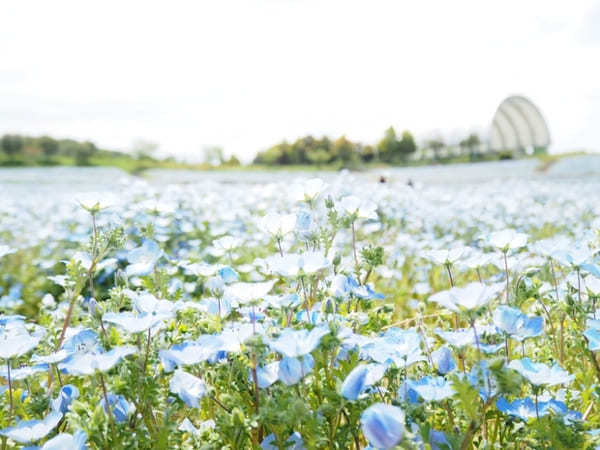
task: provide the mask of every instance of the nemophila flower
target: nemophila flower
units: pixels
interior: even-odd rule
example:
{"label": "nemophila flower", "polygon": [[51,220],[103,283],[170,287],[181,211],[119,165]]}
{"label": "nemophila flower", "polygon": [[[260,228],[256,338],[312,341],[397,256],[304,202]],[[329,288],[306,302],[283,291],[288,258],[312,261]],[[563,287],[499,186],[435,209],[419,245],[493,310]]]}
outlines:
{"label": "nemophila flower", "polygon": [[416,362],[426,360],[422,352],[420,346],[421,338],[417,332],[413,330],[403,330],[396,328],[389,328],[382,337],[374,338],[365,344],[361,346],[360,353],[362,358],[371,359],[376,362],[384,364],[394,363],[400,367],[412,365]]}
{"label": "nemophila flower", "polygon": [[528,358],[524,358],[519,360],[514,360],[510,362],[508,367],[518,372],[532,384],[538,386],[544,385],[549,386],[560,384],[568,384],[574,379],[574,375],[571,375],[565,370],[556,364],[549,366],[543,363],[537,363],[533,362]]}
{"label": "nemophila flower", "polygon": [[16,252],[16,249],[12,248],[7,245],[0,245],[0,258],[1,258],[7,255],[12,254]]}
{"label": "nemophila flower", "polygon": [[382,403],[377,403],[372,405],[364,411],[361,416],[361,430],[371,446],[381,449],[390,449],[396,446],[402,439],[404,435],[405,421],[405,417],[403,411],[398,407]]}
{"label": "nemophila flower", "polygon": [[119,363],[126,356],[136,353],[137,349],[132,346],[123,346],[121,347],[116,347],[107,352],[95,353],[77,353],[70,356],[58,365],[59,369],[64,372],[73,375],[92,375],[96,371],[105,372],[111,369]]}
{"label": "nemophila flower", "polygon": [[441,265],[453,264],[456,262],[469,252],[469,249],[466,247],[454,247],[456,248],[434,250],[430,250],[425,252],[424,256],[436,264]]}
{"label": "nemophila flower", "polygon": [[[517,399],[512,402],[508,402],[505,398],[501,397],[496,402],[496,406],[500,412],[517,417],[525,421],[536,417],[536,407],[534,401],[530,398]],[[538,403],[538,413],[541,418],[545,412],[542,408],[541,412]]]}
{"label": "nemophila flower", "polygon": [[581,268],[585,264],[592,261],[595,253],[588,247],[584,245],[573,245],[563,249],[555,251],[552,255],[560,264],[567,266],[572,266],[576,268]]}
{"label": "nemophila flower", "polygon": [[65,350],[68,354],[77,353],[97,352],[101,350],[100,343],[97,333],[90,329],[82,329],[69,336],[61,346],[61,350]]}
{"label": "nemophila flower", "polygon": [[[135,411],[135,407],[132,403],[128,402],[126,398],[121,395],[116,395],[108,392],[107,396],[110,409],[115,420],[118,423],[126,422],[129,418]],[[104,398],[100,402],[100,406],[103,408],[104,412],[108,414],[108,410]]]}
{"label": "nemophila flower", "polygon": [[434,401],[440,401],[453,396],[455,392],[452,386],[452,382],[440,376],[435,377],[431,376],[426,376],[417,381],[413,380],[408,380],[408,386],[420,395],[424,400],[429,402]]}
{"label": "nemophila flower", "polygon": [[224,266],[217,270],[217,272],[218,276],[222,279],[224,283],[229,284],[233,283],[239,280],[239,275],[234,269],[229,266]]}
{"label": "nemophila flower", "polygon": [[[256,371],[257,375],[258,384],[259,388],[263,389],[267,388],[273,384],[278,380],[279,376],[279,368],[280,362],[276,361],[263,366],[259,366]],[[251,377],[251,375],[248,376]]]}
{"label": "nemophila flower", "polygon": [[191,434],[197,437],[201,436],[204,431],[215,428],[216,422],[211,419],[201,422],[198,427],[194,426],[194,425],[188,418],[184,418],[178,428],[179,431],[186,432]]}
{"label": "nemophila flower", "polygon": [[485,402],[498,394],[498,386],[495,378],[489,368],[486,360],[482,360],[479,364],[474,365],[468,373],[458,375],[461,377],[466,377],[466,379],[474,388],[478,390],[481,399]]}
{"label": "nemophila flower", "polygon": [[57,425],[63,416],[60,412],[53,411],[41,420],[36,420],[20,421],[17,425],[0,430],[0,435],[4,436],[17,442],[23,444],[35,442],[47,436]]}
{"label": "nemophila flower", "polygon": [[38,345],[42,337],[41,335],[30,335],[21,321],[13,321],[11,322],[7,322],[4,326],[0,328],[0,359],[8,359],[23,355],[27,353]]}
{"label": "nemophila flower", "polygon": [[216,250],[218,250],[221,255],[230,252],[238,247],[242,244],[242,240],[238,238],[231,236],[227,235],[213,241],[213,245]]}
{"label": "nemophila flower", "polygon": [[337,210],[341,213],[353,217],[364,219],[377,219],[378,217],[376,212],[377,206],[375,203],[368,201],[363,202],[360,198],[350,195],[344,197],[335,205]]}
{"label": "nemophila flower", "polygon": [[370,363],[372,364],[359,364],[350,372],[342,384],[341,389],[342,396],[349,400],[356,400],[371,386],[379,381],[385,373],[386,367],[382,364]]}
{"label": "nemophila flower", "polygon": [[282,331],[278,338],[270,341],[269,345],[271,349],[287,357],[293,358],[305,355],[313,351],[319,344],[321,338],[330,332],[328,327],[318,326],[309,331],[305,329],[297,330],[287,328]]}
{"label": "nemophila flower", "polygon": [[544,322],[543,318],[539,316],[528,317],[519,310],[505,305],[500,305],[494,310],[493,317],[494,325],[501,331],[513,338],[521,342],[528,338],[539,336],[543,333]]}
{"label": "nemophila flower", "polygon": [[584,331],[583,335],[587,338],[588,342],[589,349],[592,351],[600,351],[600,330],[592,328],[589,328]]}
{"label": "nemophila flower", "polygon": [[177,303],[164,299],[158,299],[153,294],[146,292],[142,292],[138,293],[131,291],[129,293],[131,297],[133,306],[136,311],[141,314],[148,314],[167,317],[173,315],[177,309]]}
{"label": "nemophila flower", "polygon": [[225,295],[231,297],[241,303],[248,303],[254,300],[258,300],[264,298],[272,289],[276,281],[277,280],[270,280],[270,281],[251,283],[243,282],[239,282],[226,286],[225,291]]}
{"label": "nemophila flower", "polygon": [[522,247],[526,245],[528,237],[526,234],[517,232],[511,228],[499,231],[493,232],[489,235],[487,240],[490,245],[504,252]]}
{"label": "nemophila flower", "polygon": [[[290,436],[286,441],[284,445],[286,450],[306,450],[301,436],[298,432],[293,432]],[[273,434],[269,434],[260,444],[261,449],[266,450],[279,450],[280,446],[276,445],[276,436]]]}
{"label": "nemophila flower", "polygon": [[434,364],[437,370],[440,374],[444,375],[453,371],[456,369],[456,364],[452,356],[452,353],[450,349],[444,346],[431,353],[431,357]]}
{"label": "nemophila flower", "polygon": [[292,195],[294,200],[299,201],[304,201],[308,203],[314,202],[319,196],[327,187],[326,183],[322,180],[318,178],[311,178],[309,179],[303,180],[296,183],[292,186]]}
{"label": "nemophila flower", "polygon": [[225,348],[226,344],[218,335],[204,335],[199,337],[196,341],[190,341],[175,345],[167,350],[159,350],[159,358],[165,371],[169,372],[173,371],[175,367],[182,367],[195,364],[212,359],[221,351]]}
{"label": "nemophila flower", "polygon": [[278,376],[279,380],[283,382],[284,384],[289,386],[297,384],[300,380],[310,373],[312,372],[315,363],[313,358],[309,353],[299,358],[289,357],[285,357],[279,361]]}
{"label": "nemophila flower", "polygon": [[204,381],[182,370],[176,370],[169,383],[170,392],[177,394],[186,405],[193,408],[199,408],[199,400],[206,395],[207,391],[206,385]]}
{"label": "nemophila flower", "polygon": [[117,325],[128,333],[134,334],[146,331],[164,322],[164,321],[173,317],[173,313],[147,314],[135,314],[131,312],[119,312],[121,313],[107,312],[102,317],[103,321]]}
{"label": "nemophila flower", "polygon": [[87,436],[85,432],[81,430],[77,430],[73,435],[66,433],[61,433],[50,439],[44,443],[40,450],[85,450],[88,448],[86,444]]}
{"label": "nemophila flower", "polygon": [[60,390],[57,398],[50,401],[52,410],[65,414],[67,413],[69,409],[72,402],[79,397],[79,390],[74,386],[69,384],[63,386]]}
{"label": "nemophila flower", "polygon": [[276,255],[267,259],[267,265],[272,272],[285,277],[297,277],[301,275],[310,275],[325,269],[329,267],[330,262],[322,253],[313,251],[300,254],[287,254],[283,256]]}
{"label": "nemophila flower", "polygon": [[145,239],[140,247],[138,247],[128,252],[127,257],[129,264],[126,268],[126,274],[129,276],[145,276],[152,273],[159,259],[163,256],[163,252],[155,241],[147,239]]}
{"label": "nemophila flower", "polygon": [[550,414],[555,414],[560,416],[564,416],[566,422],[572,421],[581,420],[581,413],[575,411],[569,410],[563,402],[553,399],[546,401],[539,401],[536,409],[535,401],[528,397],[514,400],[513,402],[509,402],[501,396],[496,403],[498,410],[504,413],[521,419],[527,421],[533,418],[540,417]]}
{"label": "nemophila flower", "polygon": [[318,230],[318,224],[311,212],[303,209],[300,209],[296,214],[295,231],[300,239],[310,239]]}
{"label": "nemophila flower", "polygon": [[283,308],[288,308],[300,304],[301,300],[297,293],[291,293],[293,294],[275,295],[266,295],[264,298],[264,304],[267,306],[278,309]]}
{"label": "nemophila flower", "polygon": [[296,225],[296,214],[281,214],[270,212],[260,219],[260,227],[265,231],[278,239],[282,238],[293,231]]}
{"label": "nemophila flower", "polygon": [[475,310],[484,306],[497,296],[504,288],[503,283],[498,283],[490,285],[486,285],[478,282],[474,282],[462,287],[454,287],[448,290],[441,291],[429,297],[429,301],[437,303],[451,311],[458,312],[462,310]]}
{"label": "nemophila flower", "polygon": [[[11,368],[10,373],[10,378],[13,380],[22,380],[27,378],[34,374],[42,372],[47,371],[49,367],[48,364],[38,364],[31,366],[23,366],[16,368]],[[6,364],[0,366],[0,377],[8,378],[8,369]]]}

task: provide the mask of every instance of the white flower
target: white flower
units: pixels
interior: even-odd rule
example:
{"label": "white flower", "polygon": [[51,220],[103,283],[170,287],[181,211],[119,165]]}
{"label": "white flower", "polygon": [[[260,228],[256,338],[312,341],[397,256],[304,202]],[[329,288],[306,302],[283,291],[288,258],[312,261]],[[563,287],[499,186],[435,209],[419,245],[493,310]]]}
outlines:
{"label": "white flower", "polygon": [[356,217],[366,219],[377,219],[378,217],[376,211],[377,205],[370,201],[364,202],[356,196],[349,195],[342,198],[336,205],[336,209],[341,212],[351,216],[356,215]]}
{"label": "white flower", "polygon": [[512,249],[516,249],[525,246],[527,242],[528,236],[523,233],[519,233],[512,229],[504,229],[506,230],[497,231],[490,234],[488,241],[491,245],[503,251],[507,251]]}
{"label": "white flower", "polygon": [[279,214],[271,212],[261,218],[260,223],[262,228],[270,234],[278,238],[281,238],[294,230],[296,223],[296,214]]}

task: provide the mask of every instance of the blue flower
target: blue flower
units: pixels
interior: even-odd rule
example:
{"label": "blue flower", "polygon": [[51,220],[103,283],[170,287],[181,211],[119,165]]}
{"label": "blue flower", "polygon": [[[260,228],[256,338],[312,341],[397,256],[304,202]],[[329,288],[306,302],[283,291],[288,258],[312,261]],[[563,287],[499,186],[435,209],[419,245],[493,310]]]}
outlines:
{"label": "blue flower", "polygon": [[163,252],[155,241],[146,239],[143,242],[141,246],[130,251],[127,255],[127,259],[130,264],[126,267],[126,274],[129,276],[145,276],[149,274],[153,271],[156,264],[163,254]]}
{"label": "blue flower", "polygon": [[431,429],[429,435],[429,442],[431,446],[431,450],[441,450],[446,448],[451,449],[452,447],[451,443],[448,440],[444,432],[439,431]]}
{"label": "blue flower", "polygon": [[449,290],[439,292],[429,297],[429,301],[435,302],[452,311],[457,312],[464,310],[473,310],[478,309],[484,306],[497,296],[503,290],[503,283],[498,283],[488,286],[481,283],[476,282],[468,284],[464,287],[454,287]]}
{"label": "blue flower", "polygon": [[444,375],[455,370],[456,368],[456,364],[452,356],[452,353],[448,347],[443,346],[436,350],[431,355],[433,362],[437,369],[440,374]]}
{"label": "blue flower", "polygon": [[186,342],[172,346],[170,349],[159,351],[159,358],[166,372],[172,372],[176,366],[185,366],[197,364],[210,359],[214,357],[224,348],[225,344],[219,336],[213,335],[202,335],[195,341]]}
{"label": "blue flower", "polygon": [[537,411],[534,400],[530,398],[517,399],[512,402],[508,402],[505,398],[500,397],[496,403],[498,410],[504,413],[521,419],[525,421],[538,417],[542,417],[548,414],[553,413],[563,417],[566,423],[572,421],[581,420],[581,413],[568,409],[565,403],[554,399],[538,402]]}
{"label": "blue flower", "polygon": [[403,330],[396,328],[389,328],[382,337],[372,339],[370,343],[363,345],[361,349],[361,358],[369,358],[379,363],[388,364],[392,362],[401,367],[410,365],[416,362],[425,360],[420,347],[421,338],[417,332],[413,330]]}
{"label": "blue flower", "polygon": [[[126,400],[122,395],[117,395],[110,393],[107,396],[109,405],[114,418],[117,423],[121,423],[127,421],[131,415],[135,410],[135,406],[131,403]],[[106,414],[108,412],[104,399],[101,399],[100,405],[104,410]]]}
{"label": "blue flower", "polygon": [[403,411],[398,407],[382,403],[375,403],[364,411],[361,416],[361,426],[363,433],[370,444],[374,447],[382,449],[389,449],[394,447],[400,442],[404,435],[405,417]]}
{"label": "blue flower", "polygon": [[171,379],[169,385],[170,391],[176,394],[190,407],[195,408],[199,407],[199,400],[206,395],[207,389],[204,381],[188,373],[181,370],[176,370],[174,375]]}
{"label": "blue flower", "polygon": [[279,368],[280,362],[276,361],[268,364],[264,366],[259,366],[257,369],[257,376],[258,384],[259,388],[263,389],[267,388],[277,381],[279,377]]}
{"label": "blue flower", "polygon": [[445,399],[454,395],[455,392],[452,386],[451,381],[447,380],[440,376],[436,377],[426,376],[417,381],[408,380],[409,387],[415,391],[426,401],[440,401]]}
{"label": "blue flower", "polygon": [[314,360],[310,354],[307,354],[301,359],[297,358],[285,357],[279,362],[279,378],[284,384],[289,386],[298,383],[301,379],[312,371],[314,367]]}
{"label": "blue flower", "polygon": [[596,329],[590,328],[589,328],[585,330],[583,334],[587,338],[589,347],[591,351],[596,351],[600,350],[600,331]]}
{"label": "blue flower", "polygon": [[218,270],[218,274],[220,278],[224,281],[225,284],[229,284],[238,281],[239,277],[239,275],[235,270],[228,266],[225,266]]}
{"label": "blue flower", "polygon": [[79,397],[79,391],[74,385],[67,384],[60,389],[59,394],[57,398],[51,401],[51,406],[52,410],[65,414],[67,413],[72,402]]}
{"label": "blue flower", "polygon": [[85,432],[81,430],[77,430],[73,435],[66,433],[61,433],[44,443],[40,450],[85,450],[88,448],[86,445],[87,436]]}
{"label": "blue flower", "polygon": [[0,435],[1,435],[20,443],[29,443],[37,441],[41,439],[47,435],[56,427],[63,416],[61,412],[52,411],[43,420],[38,420],[20,421],[17,425],[0,430]]}
{"label": "blue flower", "polygon": [[355,367],[348,375],[342,384],[341,389],[342,396],[349,400],[357,400],[361,394],[363,394],[368,387],[378,382],[384,375],[386,368],[383,364],[373,364],[361,364]]}
{"label": "blue flower", "polygon": [[121,347],[116,347],[107,352],[99,353],[92,353],[74,354],[59,364],[58,368],[62,371],[72,375],[91,375],[97,370],[101,372],[105,372],[109,370],[119,363],[124,357],[138,352],[136,348],[131,346],[123,346]]}
{"label": "blue flower", "polygon": [[[529,397],[522,399],[517,399],[510,403],[504,398],[500,397],[495,404],[498,410],[506,414],[514,416],[526,421],[532,418],[536,417],[536,410],[534,401]],[[543,414],[543,411],[540,411],[540,418]],[[539,403],[538,408],[539,410]]]}
{"label": "blue flower", "polygon": [[536,386],[545,385],[549,386],[559,384],[569,384],[575,377],[556,364],[550,367],[545,364],[532,362],[529,358],[523,358],[523,359],[511,361],[508,367],[518,372],[523,376],[531,383]]}
{"label": "blue flower", "polygon": [[90,329],[84,329],[67,339],[60,348],[70,354],[82,352],[84,353],[93,352],[97,352],[101,350],[100,343],[97,333]]}
{"label": "blue flower", "polygon": [[497,328],[513,338],[521,342],[528,338],[541,335],[543,331],[544,322],[543,318],[538,316],[528,317],[519,310],[505,305],[499,305],[493,313],[493,322]]}
{"label": "blue flower", "polygon": [[103,315],[102,319],[104,322],[113,323],[123,329],[127,332],[132,334],[146,331],[152,328],[173,316],[174,315],[168,313],[154,314],[140,314],[138,315],[131,312],[119,312],[121,313],[108,312]]}
{"label": "blue flower", "polygon": [[318,326],[309,331],[305,329],[300,330],[296,330],[288,328],[284,329],[278,338],[269,343],[271,349],[280,353],[287,357],[292,358],[305,355],[313,351],[318,345],[322,337],[330,332],[328,327]]}
{"label": "blue flower", "polygon": [[[284,445],[286,450],[306,450],[302,438],[298,432],[293,432],[287,440]],[[260,447],[264,450],[278,450],[280,447],[276,445],[276,436],[273,434],[266,436],[260,444]]]}

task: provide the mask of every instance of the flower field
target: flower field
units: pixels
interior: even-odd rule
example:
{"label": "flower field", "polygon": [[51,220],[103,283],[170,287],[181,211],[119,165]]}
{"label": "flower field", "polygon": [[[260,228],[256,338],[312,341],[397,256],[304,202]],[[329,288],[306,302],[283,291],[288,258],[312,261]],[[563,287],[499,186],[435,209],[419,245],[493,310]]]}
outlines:
{"label": "flower field", "polygon": [[51,188],[29,192],[14,188],[0,203],[0,448],[89,449],[392,449],[593,449],[600,444],[600,308],[600,182],[595,176],[555,180],[518,178],[447,184],[407,183],[393,175],[385,184],[368,175],[343,173],[316,178],[308,175],[264,176],[264,182],[219,182],[213,179],[187,183],[154,184],[129,180],[102,188],[54,196]]}

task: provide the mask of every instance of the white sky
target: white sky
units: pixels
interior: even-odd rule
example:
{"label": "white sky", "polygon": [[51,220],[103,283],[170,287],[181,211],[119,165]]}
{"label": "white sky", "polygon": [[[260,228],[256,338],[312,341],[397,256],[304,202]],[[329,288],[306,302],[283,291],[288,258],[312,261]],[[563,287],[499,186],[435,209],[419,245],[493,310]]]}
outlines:
{"label": "white sky", "polygon": [[218,145],[248,161],[258,151],[286,138],[290,141],[303,134],[345,136],[368,143],[375,142],[389,125],[413,131],[419,138],[438,130],[447,136],[462,130],[486,128],[498,104],[507,94],[524,94],[538,104],[549,123],[554,152],[584,148],[600,151],[600,1],[448,0],[437,1],[321,0],[108,1],[20,0],[0,3],[0,131],[90,139],[107,148],[127,149],[137,137],[159,142],[162,152],[193,159],[205,145]]}

